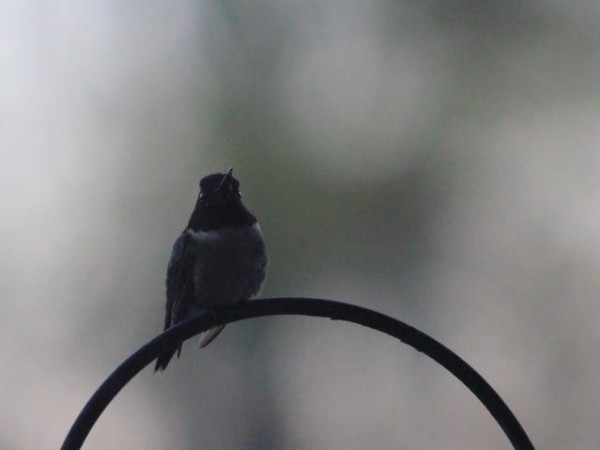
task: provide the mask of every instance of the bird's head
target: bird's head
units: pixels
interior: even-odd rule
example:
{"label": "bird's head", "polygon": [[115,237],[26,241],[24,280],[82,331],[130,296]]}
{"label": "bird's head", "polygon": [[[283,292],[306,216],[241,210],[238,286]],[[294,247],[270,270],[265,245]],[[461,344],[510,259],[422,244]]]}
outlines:
{"label": "bird's head", "polygon": [[256,220],[242,204],[238,181],[233,175],[233,169],[231,168],[225,173],[220,173],[212,174],[202,178],[200,182],[200,191],[196,205],[188,226],[195,230],[200,229],[205,231],[209,230],[253,224]]}
{"label": "bird's head", "polygon": [[200,192],[198,200],[201,207],[218,210],[218,209],[225,208],[232,204],[240,201],[241,197],[238,180],[233,175],[233,168],[231,168],[224,174],[218,173],[209,175],[201,179],[200,184]]}

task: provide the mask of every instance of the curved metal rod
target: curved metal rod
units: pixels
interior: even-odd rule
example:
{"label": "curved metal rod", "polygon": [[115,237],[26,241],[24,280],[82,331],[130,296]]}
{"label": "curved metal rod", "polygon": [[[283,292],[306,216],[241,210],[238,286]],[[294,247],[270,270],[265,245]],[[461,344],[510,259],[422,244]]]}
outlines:
{"label": "curved metal rod", "polygon": [[471,367],[457,355],[443,345],[424,333],[400,321],[369,309],[345,303],[328,300],[304,298],[271,298],[256,300],[234,307],[205,312],[174,327],[161,334],[143,346],[128,358],[111,374],[91,397],[75,421],[66,437],[61,450],[75,450],[80,449],[91,429],[103,411],[124,386],[137,374],[165,350],[218,324],[225,324],[251,318],[278,315],[299,315],[328,318],[356,323],[379,331],[394,337],[424,353],[440,364],[460,380],[484,405],[500,426],[516,450],[534,450],[532,443],[512,412],[491,386]]}

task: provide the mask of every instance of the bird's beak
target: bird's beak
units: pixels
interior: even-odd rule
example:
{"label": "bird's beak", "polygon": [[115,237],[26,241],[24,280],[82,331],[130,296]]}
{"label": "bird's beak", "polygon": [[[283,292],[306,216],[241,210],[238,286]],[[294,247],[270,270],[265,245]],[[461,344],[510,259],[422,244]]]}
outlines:
{"label": "bird's beak", "polygon": [[231,177],[233,172],[233,168],[230,168],[226,173],[220,183],[217,189],[217,191],[220,191],[221,190],[223,186],[225,186]]}

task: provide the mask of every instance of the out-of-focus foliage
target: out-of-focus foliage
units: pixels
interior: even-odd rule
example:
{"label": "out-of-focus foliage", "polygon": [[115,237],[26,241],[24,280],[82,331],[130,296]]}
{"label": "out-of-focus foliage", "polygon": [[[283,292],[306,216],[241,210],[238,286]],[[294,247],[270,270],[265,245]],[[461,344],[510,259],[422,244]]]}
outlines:
{"label": "out-of-focus foliage", "polygon": [[[600,364],[595,356],[600,339],[600,151],[600,33],[600,4],[584,1],[333,1],[325,2],[245,1],[98,1],[32,3],[6,0],[0,4],[0,245],[4,261],[0,282],[4,370],[0,371],[0,448],[57,448],[80,408],[105,376],[126,356],[161,330],[165,267],[172,243],[187,221],[201,176],[234,165],[247,205],[257,214],[267,237],[272,263],[265,295],[319,296],[362,304],[405,320],[445,342],[479,370],[506,400],[540,449],[599,448]],[[314,319],[272,318],[230,326],[217,341],[201,353],[188,343],[181,358],[159,376],[145,370],[111,405],[92,432],[86,448],[215,449],[509,448],[500,429],[467,391],[441,369],[414,352],[366,329]]]}

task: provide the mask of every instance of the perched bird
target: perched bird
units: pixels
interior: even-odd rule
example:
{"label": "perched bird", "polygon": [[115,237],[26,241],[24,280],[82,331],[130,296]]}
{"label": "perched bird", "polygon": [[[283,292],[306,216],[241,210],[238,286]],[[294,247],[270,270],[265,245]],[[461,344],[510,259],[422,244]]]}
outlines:
{"label": "perched bird", "polygon": [[[262,232],[255,217],[242,203],[238,180],[232,175],[233,169],[224,174],[219,173],[206,176],[200,182],[200,193],[188,224],[174,244],[167,271],[166,284],[166,312],[164,324],[165,330],[207,308],[211,309],[238,304],[247,301],[258,293],[265,279],[267,267],[267,254]],[[181,353],[181,344],[177,347],[166,351],[157,358],[155,372],[164,370],[175,353]],[[208,331],[199,344],[204,347],[214,340],[223,329],[223,324]]]}

